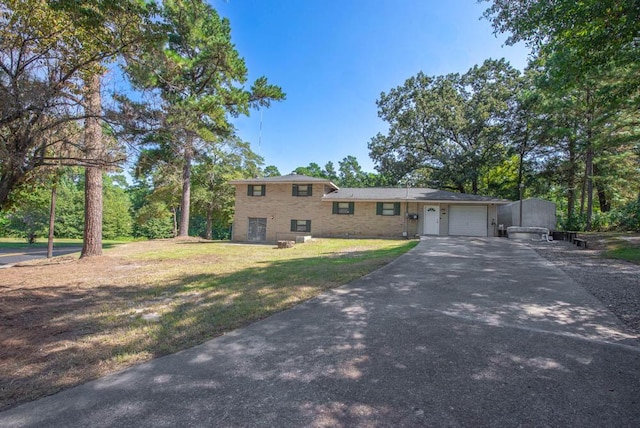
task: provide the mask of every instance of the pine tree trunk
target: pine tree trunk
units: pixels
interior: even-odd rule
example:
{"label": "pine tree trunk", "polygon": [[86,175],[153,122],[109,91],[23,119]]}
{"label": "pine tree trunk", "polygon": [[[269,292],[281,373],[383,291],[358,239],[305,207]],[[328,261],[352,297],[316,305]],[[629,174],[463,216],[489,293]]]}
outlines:
{"label": "pine tree trunk", "polygon": [[585,213],[585,205],[586,193],[587,173],[587,169],[585,165],[585,170],[584,174],[582,178],[581,187],[581,195],[580,208],[580,212],[579,210],[580,217],[583,217]]}
{"label": "pine tree trunk", "polygon": [[[600,179],[596,179],[594,184],[598,198],[600,212],[605,213],[611,211],[611,203],[607,195],[607,188]],[[597,164],[593,165],[594,176],[599,178],[599,170]]]}
{"label": "pine tree trunk", "polygon": [[593,201],[593,150],[589,147],[586,154],[586,196],[587,200],[586,217],[585,231],[590,231],[592,227]]}
{"label": "pine tree trunk", "polygon": [[[102,216],[103,212],[102,183],[102,168],[96,165],[85,167],[85,219],[83,243],[81,258],[102,255]],[[85,110],[88,116],[85,122],[85,131],[84,138],[85,142],[86,158],[89,162],[98,163],[102,159],[104,151],[101,126],[99,118],[101,111],[101,100],[100,91],[101,75],[95,75],[91,79],[86,97],[86,103]]]}
{"label": "pine tree trunk", "polygon": [[190,209],[190,183],[192,155],[190,148],[187,148],[185,152],[185,162],[183,168],[182,185],[181,216],[180,220],[179,237],[188,237]]}
{"label": "pine tree trunk", "polygon": [[588,114],[586,116],[586,143],[587,147],[586,154],[586,182],[587,204],[585,231],[590,231],[592,227],[593,203],[593,177],[594,173],[593,168],[593,161],[594,155],[592,138],[593,138],[592,132],[593,112],[591,106],[591,94],[589,89],[587,89],[587,93],[586,102],[588,110]]}
{"label": "pine tree trunk", "polygon": [[56,202],[57,192],[57,182],[55,182],[52,187],[51,196],[50,206],[49,225],[48,244],[47,249],[47,258],[52,258],[53,256],[54,233],[55,221]]}
{"label": "pine tree trunk", "polygon": [[567,173],[567,185],[568,189],[567,194],[567,217],[569,220],[573,220],[575,216],[576,190],[575,188],[576,184],[577,164],[576,153],[576,140],[571,136],[568,143],[569,161],[569,169]]}

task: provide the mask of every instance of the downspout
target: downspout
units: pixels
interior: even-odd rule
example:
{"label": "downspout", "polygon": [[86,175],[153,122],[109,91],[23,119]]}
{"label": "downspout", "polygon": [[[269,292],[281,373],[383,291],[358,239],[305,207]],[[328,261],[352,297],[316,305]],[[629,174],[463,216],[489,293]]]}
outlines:
{"label": "downspout", "polygon": [[409,208],[409,204],[408,199],[405,203],[405,217],[404,221],[405,229],[404,233],[406,238],[408,239],[409,238],[408,231],[408,222]]}
{"label": "downspout", "polygon": [[407,182],[405,197],[405,205],[404,226],[404,231],[403,233],[405,238],[409,239],[408,232],[408,216],[409,212],[408,197],[409,184]]}

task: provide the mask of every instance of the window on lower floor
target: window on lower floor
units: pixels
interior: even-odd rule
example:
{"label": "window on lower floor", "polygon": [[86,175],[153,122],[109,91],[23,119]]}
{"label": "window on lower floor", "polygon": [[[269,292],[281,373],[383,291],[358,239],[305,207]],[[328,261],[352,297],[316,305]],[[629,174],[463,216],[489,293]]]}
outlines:
{"label": "window on lower floor", "polygon": [[352,202],[334,202],[333,205],[333,214],[353,214],[354,212],[354,203]]}
{"label": "window on lower floor", "polygon": [[400,215],[400,203],[396,202],[397,203],[389,203],[377,202],[377,215],[389,216],[393,216]]}
{"label": "window on lower floor", "polygon": [[311,232],[311,220],[291,220],[291,231],[294,232]]}

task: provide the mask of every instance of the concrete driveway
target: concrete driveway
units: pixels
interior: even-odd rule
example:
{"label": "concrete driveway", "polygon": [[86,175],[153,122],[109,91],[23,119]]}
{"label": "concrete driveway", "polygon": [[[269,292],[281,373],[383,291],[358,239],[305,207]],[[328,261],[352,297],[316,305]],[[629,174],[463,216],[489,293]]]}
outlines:
{"label": "concrete driveway", "polygon": [[640,419],[640,344],[609,311],[562,272],[549,264],[526,246],[503,239],[429,238],[403,257],[368,276],[284,312],[191,349],[153,361],[0,414],[0,426],[133,426],[137,427],[186,426],[637,426]]}

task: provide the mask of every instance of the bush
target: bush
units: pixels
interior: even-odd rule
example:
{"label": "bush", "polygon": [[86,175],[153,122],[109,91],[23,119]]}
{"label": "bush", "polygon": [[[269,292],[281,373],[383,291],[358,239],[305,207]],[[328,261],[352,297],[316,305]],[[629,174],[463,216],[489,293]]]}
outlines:
{"label": "bush", "polygon": [[610,213],[612,226],[617,230],[624,231],[633,231],[640,232],[640,199],[627,204],[619,209],[614,210]]}
{"label": "bush", "polygon": [[580,231],[584,230],[585,226],[585,220],[584,216],[573,216],[568,218],[561,215],[558,218],[558,224],[561,230],[570,231]]}
{"label": "bush", "polygon": [[171,213],[167,208],[165,204],[161,202],[152,202],[151,204],[143,206],[138,212],[134,229],[134,233],[135,237],[142,237],[150,239],[169,238],[173,236],[173,218]]}

